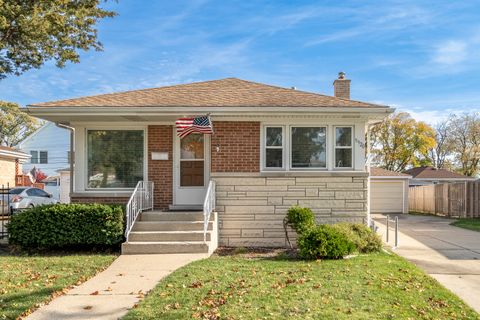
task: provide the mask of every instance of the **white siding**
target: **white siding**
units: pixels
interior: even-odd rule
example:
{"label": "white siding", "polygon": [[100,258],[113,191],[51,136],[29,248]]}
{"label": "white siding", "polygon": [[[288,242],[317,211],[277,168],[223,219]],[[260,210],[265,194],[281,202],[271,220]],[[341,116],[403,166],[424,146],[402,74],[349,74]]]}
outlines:
{"label": "white siding", "polygon": [[42,127],[30,137],[18,145],[19,149],[29,155],[31,150],[44,151],[48,152],[48,164],[33,164],[29,161],[23,165],[23,171],[30,171],[34,166],[44,172],[47,176],[58,175],[57,170],[69,167],[68,156],[68,151],[70,151],[70,133],[68,130],[57,127],[54,123],[49,122]]}

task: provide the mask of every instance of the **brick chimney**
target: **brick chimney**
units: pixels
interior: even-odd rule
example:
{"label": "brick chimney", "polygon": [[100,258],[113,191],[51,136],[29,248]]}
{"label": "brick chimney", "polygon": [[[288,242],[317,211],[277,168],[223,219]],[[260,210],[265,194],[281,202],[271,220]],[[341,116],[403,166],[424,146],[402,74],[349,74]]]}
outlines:
{"label": "brick chimney", "polygon": [[334,86],[334,96],[340,98],[346,99],[350,99],[350,84],[351,80],[345,78],[346,75],[345,72],[339,72],[338,77],[339,78],[335,80],[333,84]]}

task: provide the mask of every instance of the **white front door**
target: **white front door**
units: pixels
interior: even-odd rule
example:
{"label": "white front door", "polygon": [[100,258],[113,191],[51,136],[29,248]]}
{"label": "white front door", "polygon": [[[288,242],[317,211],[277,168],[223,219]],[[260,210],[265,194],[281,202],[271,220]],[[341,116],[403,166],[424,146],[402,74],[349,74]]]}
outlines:
{"label": "white front door", "polygon": [[202,134],[191,134],[181,139],[175,134],[174,157],[174,205],[179,206],[195,206],[203,204],[208,185],[210,170],[210,136]]}

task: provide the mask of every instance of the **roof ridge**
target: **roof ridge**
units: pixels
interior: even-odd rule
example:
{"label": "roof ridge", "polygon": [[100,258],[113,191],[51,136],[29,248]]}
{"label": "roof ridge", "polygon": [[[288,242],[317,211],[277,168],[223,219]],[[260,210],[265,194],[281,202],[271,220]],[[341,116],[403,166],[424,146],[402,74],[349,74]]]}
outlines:
{"label": "roof ridge", "polygon": [[32,106],[41,105],[47,103],[54,103],[79,99],[85,98],[89,98],[105,96],[121,94],[135,92],[147,91],[159,89],[164,88],[168,88],[175,87],[179,86],[192,85],[200,83],[206,83],[226,80],[229,79],[233,79],[242,80],[232,77],[218,79],[199,81],[187,83],[180,83],[176,84],[157,87],[144,88],[140,89],[134,89],[115,92],[103,93],[84,96],[80,96],[71,98],[63,99],[53,100],[46,102],[35,103],[31,104],[27,104],[27,106]]}

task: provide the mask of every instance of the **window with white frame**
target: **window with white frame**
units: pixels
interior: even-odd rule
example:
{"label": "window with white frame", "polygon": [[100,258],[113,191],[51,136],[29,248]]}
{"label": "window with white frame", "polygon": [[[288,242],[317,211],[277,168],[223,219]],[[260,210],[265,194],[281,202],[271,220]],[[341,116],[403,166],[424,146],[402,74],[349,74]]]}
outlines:
{"label": "window with white frame", "polygon": [[87,130],[87,188],[134,188],[138,181],[143,180],[144,170],[144,130]]}
{"label": "window with white frame", "polygon": [[283,158],[284,152],[284,128],[280,126],[276,127],[265,127],[265,160],[264,167],[268,169],[269,168],[284,168],[284,162]]}
{"label": "window with white frame", "polygon": [[291,169],[304,168],[314,168],[321,169],[327,167],[326,160],[326,135],[326,127],[297,127],[291,126]]}
{"label": "window with white frame", "polygon": [[353,133],[352,127],[335,127],[335,151],[334,155],[335,159],[335,168],[353,168]]}

